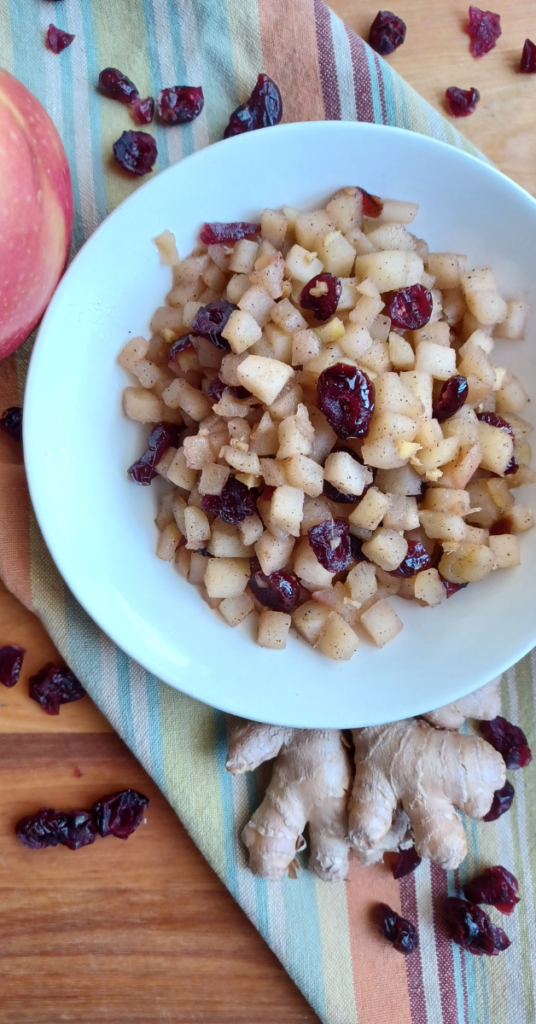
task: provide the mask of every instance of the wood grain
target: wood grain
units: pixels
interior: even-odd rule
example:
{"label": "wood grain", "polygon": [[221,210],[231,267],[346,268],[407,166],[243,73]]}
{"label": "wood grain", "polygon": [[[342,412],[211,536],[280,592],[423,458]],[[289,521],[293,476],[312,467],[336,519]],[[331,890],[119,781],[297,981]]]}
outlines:
{"label": "wood grain", "polygon": [[[20,685],[0,693],[0,961],[2,1024],[136,1024],[166,1021],[187,1024],[312,1024],[318,1020],[274,957],[195,848],[174,813],[89,699],[63,708],[57,717],[46,716],[28,697],[28,677],[46,661],[60,657],[38,621],[0,587],[0,643],[17,642],[29,649]],[[496,49],[480,61],[471,59],[463,29],[467,14],[467,0],[397,0],[396,11],[408,24],[407,40],[389,62],[440,111],[446,86],[477,86],[483,96],[476,114],[457,124],[506,173],[536,195],[536,133],[533,128],[536,77],[520,76],[516,70],[524,37],[536,38],[536,8],[527,0],[512,0],[501,8],[503,35]],[[20,816],[48,803],[65,809],[89,805],[98,795],[130,785],[151,797],[146,823],[126,844],[112,838],[75,853],[62,849],[34,852],[21,848],[14,838],[13,825]],[[379,5],[362,0],[333,0],[332,8],[365,38]]]}

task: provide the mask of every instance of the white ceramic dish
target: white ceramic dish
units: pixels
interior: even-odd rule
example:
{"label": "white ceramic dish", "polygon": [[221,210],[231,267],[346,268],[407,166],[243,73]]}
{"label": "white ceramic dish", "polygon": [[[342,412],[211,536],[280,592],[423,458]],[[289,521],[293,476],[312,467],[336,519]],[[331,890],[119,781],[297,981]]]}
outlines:
{"label": "white ceramic dish", "polygon": [[[470,265],[491,263],[506,297],[528,296],[536,310],[536,201],[493,168],[448,146],[409,132],[365,124],[331,122],[290,125],[238,137],[203,150],[148,182],[111,215],[85,245],[62,280],[43,321],[31,363],[25,399],[24,448],[32,500],[48,547],[66,582],[90,615],[121,648],[162,680],[207,703],[245,717],[301,727],[349,727],[403,718],[449,702],[473,690],[514,663],[536,643],[536,530],[521,537],[522,567],[497,573],[433,610],[394,598],[406,629],[381,652],[364,641],[350,662],[331,662],[294,636],[284,652],[269,652],[254,645],[252,620],[231,631],[170,565],[154,557],[156,489],[136,487],[125,471],[144,446],[145,431],[122,416],[120,395],[127,380],[115,361],[119,349],[130,336],[147,333],[150,316],[170,287],[170,271],[161,265],[152,238],[166,227],[176,234],[180,254],[188,254],[203,220],[255,219],[264,208],[287,204],[314,209],[342,185],[357,184],[380,195],[416,201],[422,205],[414,229],[437,251],[467,252]],[[520,375],[532,395],[536,395],[536,314],[532,313],[527,343],[507,342],[493,354]],[[523,490],[523,501],[536,506],[535,488]]]}

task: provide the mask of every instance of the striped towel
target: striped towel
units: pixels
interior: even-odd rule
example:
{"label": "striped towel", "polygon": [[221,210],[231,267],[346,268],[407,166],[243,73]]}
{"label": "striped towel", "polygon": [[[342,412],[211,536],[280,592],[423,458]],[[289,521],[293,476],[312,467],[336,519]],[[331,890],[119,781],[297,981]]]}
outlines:
{"label": "striped towel", "polygon": [[[448,874],[425,861],[415,874],[396,882],[384,866],[364,868],[352,860],[349,883],[328,885],[302,870],[297,879],[267,884],[249,874],[237,835],[257,802],[267,774],[232,778],[225,773],[226,727],[224,716],[167,687],[129,659],[93,624],[70,594],[54,568],[31,513],[18,445],[0,436],[0,572],[13,593],[40,615],[56,645],[124,740],[154,778],[203,853],[287,969],[322,1020],[334,1024],[530,1024],[536,1020],[534,976],[536,972],[535,833],[525,806],[536,807],[535,771],[515,773],[516,798],[511,812],[494,824],[467,822],[470,854],[458,873]],[[202,84],[207,102],[200,118],[185,128],[150,127],[158,139],[158,170],[221,137],[230,111],[248,95],[261,69],[277,80],[284,98],[285,120],[356,119],[406,127],[475,153],[474,148],[318,0],[90,0],[68,0],[60,4],[6,0],[0,3],[0,63],[24,82],[44,103],[60,131],[71,165],[75,202],[74,249],[78,248],[104,217],[138,184],[114,172],[109,159],[112,143],[130,123],[123,106],[101,99],[94,89],[100,68],[117,65],[135,81],[143,97],[175,83]],[[475,958],[450,943],[441,928],[441,901],[483,865],[502,863],[518,876],[523,899],[507,926],[513,946],[497,959]],[[377,937],[367,922],[367,909],[373,899],[386,901],[420,926],[421,950],[406,959]],[[504,677],[504,713],[535,736],[534,665],[529,656]],[[0,409],[21,402],[31,340],[1,366]],[[42,39],[50,18],[77,38],[59,58],[46,50]]]}

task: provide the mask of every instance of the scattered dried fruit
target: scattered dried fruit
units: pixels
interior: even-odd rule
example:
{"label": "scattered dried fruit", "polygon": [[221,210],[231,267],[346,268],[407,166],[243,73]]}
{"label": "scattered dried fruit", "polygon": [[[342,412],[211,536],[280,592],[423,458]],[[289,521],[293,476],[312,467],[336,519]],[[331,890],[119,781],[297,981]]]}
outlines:
{"label": "scattered dried fruit", "polygon": [[178,443],[179,432],[177,426],[164,422],[159,422],[154,427],[148,439],[148,445],[146,450],[140,458],[129,467],[128,474],[133,481],[143,486],[149,485],[156,475],[156,467],[168,449],[172,446],[176,447]]}
{"label": "scattered dried fruit", "polygon": [[263,73],[258,76],[256,84],[248,100],[237,107],[231,115],[224,133],[224,139],[240,134],[261,128],[269,127],[277,124],[281,121],[283,110],[282,98],[279,89],[274,81],[267,75]]}
{"label": "scattered dried fruit", "polygon": [[22,442],[22,423],[23,411],[21,407],[11,407],[5,410],[0,420],[0,425],[1,429],[16,441]]}
{"label": "scattered dried fruit", "polygon": [[70,34],[58,28],[50,22],[47,30],[46,41],[47,48],[57,55],[72,43],[75,38],[75,34]]}
{"label": "scattered dried fruit", "polygon": [[155,102],[152,97],[142,98],[137,97],[132,100],[131,109],[133,119],[139,124],[147,124],[151,123],[154,117],[155,106]]}
{"label": "scattered dried fruit", "polygon": [[253,595],[263,606],[275,611],[290,613],[295,607],[299,601],[301,590],[299,581],[294,574],[281,570],[268,575],[263,574],[259,569],[252,572],[249,582],[249,587]]}
{"label": "scattered dried fruit", "polygon": [[60,705],[80,700],[85,696],[86,692],[79,681],[67,667],[54,666],[50,661],[34,676],[30,678],[30,697],[38,703],[48,714],[55,715],[59,714]]}
{"label": "scattered dried fruit", "polygon": [[414,925],[408,920],[403,918],[386,904],[380,903],[374,907],[373,914],[374,920],[381,935],[391,942],[396,950],[407,955],[415,950],[419,944],[418,932]]}
{"label": "scattered dried fruit", "polygon": [[475,955],[483,955],[494,956],[509,947],[510,941],[503,930],[492,923],[489,917],[481,908],[458,897],[447,897],[446,902],[446,920],[452,940],[463,948]]}
{"label": "scattered dried fruit", "polygon": [[473,6],[469,6],[469,23],[466,31],[470,37],[470,51],[474,58],[480,58],[494,48],[501,33],[500,16],[490,11],[485,11]]}
{"label": "scattered dried fruit", "polygon": [[399,851],[393,858],[391,865],[392,876],[396,879],[403,877],[415,871],[421,862],[422,858],[417,854],[414,845],[408,849]]}
{"label": "scattered dried fruit", "polygon": [[487,814],[483,818],[484,821],[489,822],[496,820],[510,809],[515,795],[515,790],[512,784],[507,780],[504,786],[499,790],[495,791],[491,807]]}
{"label": "scattered dried fruit", "polygon": [[98,91],[105,96],[118,101],[124,104],[130,104],[133,100],[139,96],[138,90],[132,81],[125,75],[116,68],[109,67],[102,70],[99,75],[98,84]]}
{"label": "scattered dried fruit", "polygon": [[505,516],[498,520],[490,526],[489,530],[490,536],[508,534],[512,532],[513,521],[511,516]]}
{"label": "scattered dried fruit", "polygon": [[322,321],[329,320],[336,311],[341,294],[342,286],[340,280],[329,273],[325,272],[317,275],[310,280],[303,288],[300,295],[300,304],[302,308],[311,311],[317,320]]}
{"label": "scattered dried fruit", "polygon": [[408,545],[408,550],[406,556],[399,566],[395,570],[389,571],[389,575],[394,577],[411,578],[419,572],[429,569],[433,563],[430,555],[420,540],[410,540],[407,541]]}
{"label": "scattered dried fruit", "polygon": [[498,716],[491,721],[479,721],[479,727],[482,737],[501,754],[505,762],[506,768],[513,770],[527,766],[532,761],[532,755],[524,732],[517,726],[509,722],[502,716]]}
{"label": "scattered dried fruit", "polygon": [[190,123],[198,117],[204,107],[204,95],[201,87],[179,86],[162,89],[158,96],[157,105],[158,115],[166,125],[176,125]]}
{"label": "scattered dried fruit", "polygon": [[137,175],[142,175],[151,172],[157,157],[157,148],[155,140],[149,133],[138,131],[124,131],[120,137],[113,145],[114,156],[118,163],[126,170]]}
{"label": "scattered dried fruit", "polygon": [[463,890],[466,899],[473,903],[494,905],[502,914],[510,915],[519,901],[519,889],[517,880],[513,874],[500,865],[490,867],[471,881],[464,885]]}
{"label": "scattered dried fruit", "polygon": [[243,522],[246,517],[253,515],[256,511],[256,502],[257,492],[253,489],[248,489],[245,484],[231,475],[219,495],[203,495],[200,508],[204,511],[213,513],[227,523],[236,524]]}
{"label": "scattered dried fruit", "polygon": [[520,72],[526,74],[531,74],[536,73],[536,45],[531,40],[527,38],[524,44],[520,64]]}
{"label": "scattered dried fruit", "polygon": [[383,56],[389,55],[397,49],[404,42],[406,34],[406,25],[402,19],[389,11],[379,11],[374,20],[370,28],[369,35],[369,45],[377,52]]}
{"label": "scattered dried fruit", "polygon": [[351,553],[349,529],[349,525],[346,520],[336,519],[329,519],[314,526],[308,530],[309,543],[318,561],[328,572],[335,573],[343,571],[348,565],[351,559]]}
{"label": "scattered dried fruit", "polygon": [[231,386],[224,383],[219,376],[216,376],[209,386],[207,392],[208,397],[212,398],[219,401],[224,392],[228,392],[233,398],[242,399],[249,397],[250,393],[247,389],[242,386]]}
{"label": "scattered dried fruit", "polygon": [[21,843],[31,849],[41,849],[63,845],[67,835],[68,822],[66,814],[49,808],[42,808],[34,815],[26,816],[17,822],[15,828],[16,836]]}
{"label": "scattered dried fruit", "polygon": [[232,222],[228,223],[216,222],[209,223],[205,222],[202,227],[200,233],[200,241],[207,245],[218,244],[228,244],[232,246],[234,242],[243,238],[250,238],[261,232],[261,225],[248,222]]}
{"label": "scattered dried fruit", "polygon": [[448,87],[445,93],[446,102],[449,113],[454,117],[465,117],[474,113],[477,104],[480,100],[480,92],[474,87],[464,90],[457,87]]}
{"label": "scattered dried fruit", "polygon": [[363,437],[367,435],[375,404],[375,390],[374,385],[365,372],[356,367],[338,363],[322,372],[318,380],[318,404],[333,429],[340,438]]}
{"label": "scattered dried fruit", "polygon": [[468,388],[467,379],[460,375],[455,375],[450,378],[442,385],[439,397],[433,408],[433,417],[442,423],[458,412],[465,402],[468,394]]}
{"label": "scattered dried fruit", "polygon": [[15,686],[19,678],[24,656],[27,652],[23,647],[16,645],[5,645],[0,648],[0,683],[9,688]]}
{"label": "scattered dried fruit", "polygon": [[448,581],[439,574],[442,583],[447,593],[447,599],[448,599],[460,590],[464,589],[470,584],[466,583],[458,584]]}
{"label": "scattered dried fruit", "polygon": [[432,313],[433,303],[433,298],[429,290],[419,283],[401,290],[388,292],[383,297],[385,305],[385,315],[389,316],[393,327],[402,330],[417,330],[425,326],[429,321]]}
{"label": "scattered dried fruit", "polygon": [[477,412],[477,419],[490,425],[509,433],[514,440],[514,433],[510,424],[505,419],[495,412]]}
{"label": "scattered dried fruit", "polygon": [[97,837],[97,831],[92,813],[87,811],[77,811],[65,815],[66,821],[66,832],[65,837],[60,840],[61,844],[72,850],[76,850],[94,843]]}
{"label": "scattered dried fruit", "polygon": [[384,203],[382,199],[369,193],[361,187],[359,187],[362,199],[362,206],[364,216],[375,219],[379,217],[383,209]]}
{"label": "scattered dried fruit", "polygon": [[150,800],[137,791],[128,789],[99,799],[93,806],[93,814],[97,832],[103,837],[113,836],[125,840],[136,830],[142,821],[146,809]]}
{"label": "scattered dried fruit", "polygon": [[221,336],[221,332],[227,323],[231,314],[237,307],[226,300],[218,300],[201,307],[198,311],[192,323],[193,332],[203,335],[217,348],[229,351],[230,347],[228,341]]}

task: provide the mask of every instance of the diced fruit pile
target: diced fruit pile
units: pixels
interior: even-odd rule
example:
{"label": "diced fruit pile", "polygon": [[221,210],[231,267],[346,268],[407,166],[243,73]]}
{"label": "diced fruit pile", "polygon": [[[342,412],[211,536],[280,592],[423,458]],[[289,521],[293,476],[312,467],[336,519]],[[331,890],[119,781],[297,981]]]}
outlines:
{"label": "diced fruit pile", "polygon": [[519,534],[535,525],[532,510],[514,499],[515,490],[536,480],[530,467],[529,423],[521,416],[528,398],[520,381],[491,358],[496,337],[514,345],[523,335],[529,307],[524,301],[503,299],[489,266],[467,270],[465,255],[434,252],[408,229],[419,211],[416,203],[379,199],[354,186],[337,191],[325,208],[306,213],[290,207],[262,212],[260,223],[204,224],[194,253],[180,260],[172,233],[166,231],[155,240],[163,262],[171,268],[173,283],[165,304],[153,314],[150,340],[134,337],[122,349],[118,363],[136,379],[124,392],[125,415],[151,427],[147,450],[128,471],[133,481],[148,485],[157,474],[172,486],[159,505],[157,557],[174,562],[179,574],[200,587],[202,596],[233,628],[254,611],[259,612],[257,642],[265,648],[284,649],[290,627],[331,659],[350,659],[364,630],[380,648],[399,634],[403,624],[388,598],[395,595],[434,607],[468,584],[477,584],[494,571],[520,565]]}

